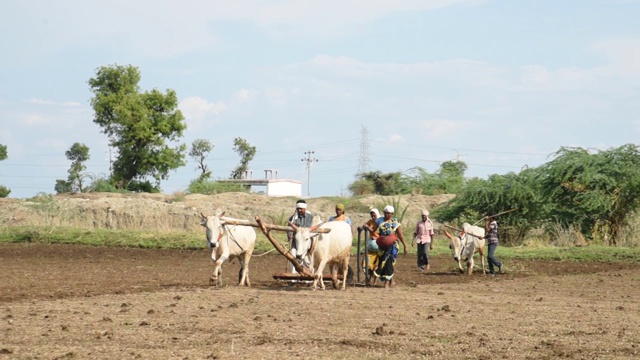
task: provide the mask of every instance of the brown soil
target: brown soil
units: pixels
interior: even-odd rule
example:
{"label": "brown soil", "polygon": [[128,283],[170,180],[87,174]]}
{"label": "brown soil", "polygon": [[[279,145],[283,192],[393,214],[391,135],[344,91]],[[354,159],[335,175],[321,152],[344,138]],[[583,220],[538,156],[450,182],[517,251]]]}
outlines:
{"label": "brown soil", "polygon": [[208,250],[173,251],[28,244],[0,244],[0,359],[254,359],[301,359],[463,358],[486,359],[632,359],[640,354],[640,270],[638,265],[560,262],[514,261],[507,263],[508,273],[492,277],[475,273],[470,277],[456,273],[448,256],[434,257],[431,272],[423,274],[416,271],[414,256],[399,256],[396,277],[399,285],[389,290],[378,287],[350,286],[345,290],[312,291],[307,284],[289,284],[273,280],[272,274],[284,271],[286,263],[283,257],[276,255],[254,256],[250,265],[252,288],[240,288],[234,285],[238,269],[238,262],[225,265],[222,288],[212,288],[207,284],[211,267]]}

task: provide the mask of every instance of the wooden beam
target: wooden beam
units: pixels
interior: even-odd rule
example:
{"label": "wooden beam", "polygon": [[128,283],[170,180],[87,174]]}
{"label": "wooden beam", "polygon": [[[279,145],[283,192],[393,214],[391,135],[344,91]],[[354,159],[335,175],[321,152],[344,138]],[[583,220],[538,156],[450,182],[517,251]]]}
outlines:
{"label": "wooden beam", "polygon": [[[452,226],[445,224],[443,224],[444,226],[457,231],[459,232],[463,232],[463,230],[461,229],[456,228]],[[480,239],[484,239],[486,237],[482,236],[476,235],[472,233],[466,233],[472,236],[474,236]]]}
{"label": "wooden beam", "polygon": [[[246,220],[224,219],[223,217],[222,221],[226,224],[235,225],[249,226],[258,228],[262,228],[259,224],[253,223]],[[272,230],[292,232],[295,231],[290,226],[286,226],[270,224],[262,224],[268,230]],[[321,233],[329,233],[332,229],[324,228],[320,228],[312,232]]]}
{"label": "wooden beam", "polygon": [[304,267],[279,243],[267,229],[267,228],[258,215],[256,217],[256,221],[259,227],[263,233],[276,249],[279,252],[287,258],[298,272],[306,276],[312,276],[310,269]]}
{"label": "wooden beam", "polygon": [[[305,280],[312,281],[313,277],[303,275],[299,274],[289,273],[277,273],[272,275],[274,279],[287,280],[300,280],[304,281]],[[323,274],[323,281],[327,281],[332,280],[332,275],[330,274]],[[342,280],[342,276],[338,274],[337,277],[338,280]]]}

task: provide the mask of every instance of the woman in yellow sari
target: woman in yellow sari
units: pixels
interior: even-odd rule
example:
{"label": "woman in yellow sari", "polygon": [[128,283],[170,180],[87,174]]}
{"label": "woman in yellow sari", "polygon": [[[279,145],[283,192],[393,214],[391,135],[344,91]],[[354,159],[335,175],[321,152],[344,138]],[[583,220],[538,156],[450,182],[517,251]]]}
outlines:
{"label": "woman in yellow sari", "polygon": [[[379,248],[376,242],[376,238],[379,236],[375,230],[377,226],[376,222],[380,215],[379,210],[375,208],[370,210],[371,219],[362,227],[369,231],[369,237],[366,242],[367,251],[368,257],[368,266],[366,266],[367,278],[370,283],[367,283],[367,285],[375,285],[377,281],[377,277],[373,274],[378,265],[380,255],[379,252]],[[363,264],[363,268],[365,268],[365,264]]]}

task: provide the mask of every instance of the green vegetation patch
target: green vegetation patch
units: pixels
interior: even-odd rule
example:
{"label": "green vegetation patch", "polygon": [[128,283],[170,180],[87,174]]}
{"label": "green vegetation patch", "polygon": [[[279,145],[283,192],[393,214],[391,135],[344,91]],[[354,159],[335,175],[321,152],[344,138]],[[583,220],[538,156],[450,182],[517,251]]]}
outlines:
{"label": "green vegetation patch", "polygon": [[[21,243],[64,244],[73,244],[95,246],[124,247],[159,249],[201,249],[206,247],[206,238],[203,232],[155,231],[129,230],[95,229],[90,230],[66,227],[55,227],[47,226],[35,227],[31,226],[27,227],[11,226],[13,227],[3,227],[0,232],[0,242]],[[275,249],[269,241],[262,233],[258,233],[254,253],[262,253]],[[286,236],[282,235],[276,238],[282,245],[286,247]]]}
{"label": "green vegetation patch", "polygon": [[0,241],[4,242],[21,243],[66,244],[77,244],[95,246],[130,247],[141,248],[176,249],[196,249],[203,248],[206,244],[202,235],[185,232],[157,232],[126,230],[115,230],[97,229],[91,230],[61,227],[4,227],[0,233]]}
{"label": "green vegetation patch", "polygon": [[[61,244],[74,244],[94,246],[127,247],[157,249],[201,249],[206,247],[206,242],[204,234],[200,232],[158,231],[96,229],[90,230],[76,228],[43,226],[39,227],[22,227],[14,226],[1,228],[0,235],[0,242],[24,243]],[[555,261],[599,262],[628,263],[640,264],[640,248],[635,247],[631,248],[603,246],[597,245],[585,246],[559,247],[547,245],[534,247],[526,246],[513,247],[499,246],[496,256],[501,259],[513,259]],[[263,233],[258,232],[254,254],[259,254],[276,251],[273,246]],[[447,241],[436,241],[434,248],[431,252],[432,256],[451,254]],[[275,238],[283,247],[288,248],[285,233],[276,233]],[[416,248],[410,246],[411,239],[407,239],[409,256],[415,256]],[[352,255],[357,253],[357,237],[353,241]],[[364,247],[364,240],[360,245]]]}
{"label": "green vegetation patch", "polygon": [[536,247],[499,247],[497,253],[498,258],[506,258],[536,260],[561,261],[596,262],[611,262],[640,263],[640,248],[635,247],[631,248],[592,245],[580,247],[575,246],[571,247],[556,247],[552,246]]}

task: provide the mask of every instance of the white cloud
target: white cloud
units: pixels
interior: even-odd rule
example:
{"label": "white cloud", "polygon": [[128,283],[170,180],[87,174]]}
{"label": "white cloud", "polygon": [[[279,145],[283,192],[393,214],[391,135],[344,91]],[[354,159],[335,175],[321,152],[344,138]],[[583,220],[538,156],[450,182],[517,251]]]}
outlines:
{"label": "white cloud", "polygon": [[622,39],[613,39],[611,40],[598,42],[593,45],[594,50],[605,55],[613,62],[607,66],[608,72],[615,73],[623,72],[628,76],[640,77],[640,39],[634,38],[624,38]]}
{"label": "white cloud", "polygon": [[404,141],[404,137],[402,135],[398,134],[392,134],[390,135],[389,135],[387,140],[388,142],[393,144],[396,143],[400,143]]}
{"label": "white cloud", "polygon": [[62,102],[57,102],[55,101],[36,98],[33,98],[26,100],[23,102],[28,104],[45,105],[53,105],[57,106],[74,107],[80,107],[81,105],[80,103],[72,101]]}
{"label": "white cloud", "polygon": [[201,122],[213,119],[217,115],[218,115],[227,108],[227,105],[223,102],[212,103],[198,96],[191,97],[188,97],[180,101],[179,107],[187,121]]}
{"label": "white cloud", "polygon": [[20,122],[25,124],[31,126],[43,125],[51,123],[51,119],[47,116],[36,114],[31,113],[29,114],[21,114],[20,117]]}
{"label": "white cloud", "polygon": [[13,104],[17,107],[14,111],[19,123],[29,126],[40,126],[50,124],[62,129],[73,128],[87,123],[91,124],[90,108],[83,106],[79,103],[74,101],[57,102],[52,100],[37,98],[32,98],[27,100],[21,101],[23,105]]}
{"label": "white cloud", "polygon": [[257,93],[256,91],[252,90],[245,89],[241,89],[234,94],[232,98],[232,102],[240,104],[242,103],[249,102]]}
{"label": "white cloud", "polygon": [[278,1],[244,0],[231,1],[223,0],[206,1],[192,0],[157,2],[152,0],[114,0],[107,3],[71,0],[59,0],[54,2],[43,0],[21,0],[8,3],[0,19],[13,33],[22,33],[21,37],[0,37],[0,46],[14,49],[23,56],[55,52],[77,46],[94,47],[116,47],[139,55],[158,58],[174,56],[217,45],[219,41],[211,26],[213,21],[247,21],[265,29],[274,36],[284,36],[309,37],[325,39],[329,37],[349,37],[360,24],[399,12],[423,11],[463,3],[473,3],[479,0],[399,0],[395,1],[377,0],[368,1],[364,7],[360,0],[337,0],[315,1],[284,0]]}
{"label": "white cloud", "polygon": [[264,95],[267,101],[271,106],[281,108],[286,106],[289,100],[289,96],[284,88],[280,87],[272,87],[265,90]]}
{"label": "white cloud", "polygon": [[433,120],[426,120],[418,121],[416,125],[423,130],[422,134],[426,134],[427,138],[437,137],[454,136],[457,132],[462,130],[467,131],[475,131],[473,123],[448,119],[437,119]]}

